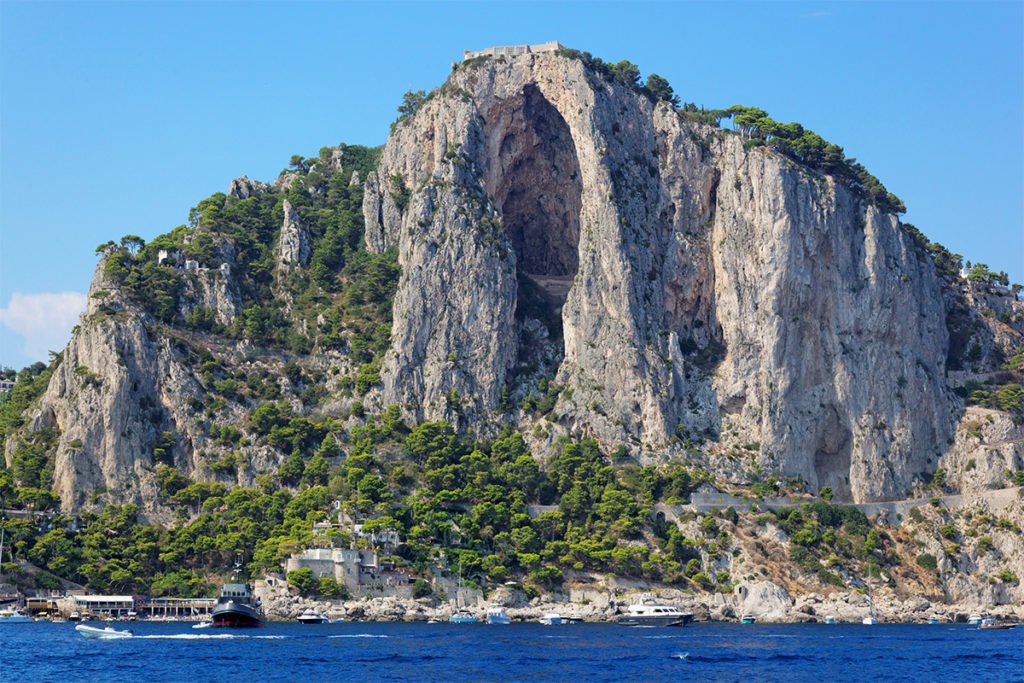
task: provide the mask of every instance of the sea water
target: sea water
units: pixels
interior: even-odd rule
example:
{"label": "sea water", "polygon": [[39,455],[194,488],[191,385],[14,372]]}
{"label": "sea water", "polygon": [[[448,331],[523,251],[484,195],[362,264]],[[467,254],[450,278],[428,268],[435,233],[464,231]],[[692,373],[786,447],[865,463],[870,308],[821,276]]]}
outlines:
{"label": "sea water", "polygon": [[89,640],[77,634],[73,624],[0,624],[0,682],[159,681],[298,681],[309,683],[328,681],[616,681],[970,681],[975,682],[1024,681],[1024,628],[989,632],[969,625],[859,625],[692,624],[684,628],[631,628],[608,624],[573,624],[547,627],[539,624],[470,625],[353,622],[327,625],[273,624],[253,630],[192,629],[189,623],[135,623],[116,626],[133,629],[135,637],[122,640]]}

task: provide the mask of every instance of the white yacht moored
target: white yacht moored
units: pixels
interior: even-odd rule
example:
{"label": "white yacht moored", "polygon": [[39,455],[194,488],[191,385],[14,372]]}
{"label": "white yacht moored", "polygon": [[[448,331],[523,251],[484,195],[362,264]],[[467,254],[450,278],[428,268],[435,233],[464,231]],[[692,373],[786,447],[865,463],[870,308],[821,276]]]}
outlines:
{"label": "white yacht moored", "polygon": [[640,598],[636,604],[628,606],[627,613],[617,617],[617,624],[628,626],[684,626],[693,620],[693,613],[685,612],[675,607],[659,603],[651,596],[645,595]]}
{"label": "white yacht moored", "polygon": [[297,617],[298,622],[304,624],[322,624],[329,623],[329,619],[327,617],[316,612],[311,608],[306,610]]}
{"label": "white yacht moored", "polygon": [[552,613],[547,613],[540,617],[539,622],[544,625],[560,625],[564,622],[562,616],[558,613],[550,612]]}

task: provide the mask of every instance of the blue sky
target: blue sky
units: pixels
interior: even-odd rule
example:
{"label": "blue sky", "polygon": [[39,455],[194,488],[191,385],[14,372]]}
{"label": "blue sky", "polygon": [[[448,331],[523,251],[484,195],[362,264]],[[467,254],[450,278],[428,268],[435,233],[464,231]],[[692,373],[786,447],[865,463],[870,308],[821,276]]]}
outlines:
{"label": "blue sky", "polygon": [[627,59],[668,79],[682,99],[709,107],[756,104],[780,121],[800,121],[859,160],[908,205],[906,219],[952,250],[1024,281],[1024,2],[789,2],[785,3],[665,2],[413,2],[258,2],[3,2],[0,6],[0,365],[21,367],[63,346],[82,306],[99,244],[132,232],[148,239],[185,222],[190,208],[240,175],[271,181],[295,153],[314,155],[323,144],[382,144],[403,92],[440,85],[465,48],[556,40],[612,61]]}

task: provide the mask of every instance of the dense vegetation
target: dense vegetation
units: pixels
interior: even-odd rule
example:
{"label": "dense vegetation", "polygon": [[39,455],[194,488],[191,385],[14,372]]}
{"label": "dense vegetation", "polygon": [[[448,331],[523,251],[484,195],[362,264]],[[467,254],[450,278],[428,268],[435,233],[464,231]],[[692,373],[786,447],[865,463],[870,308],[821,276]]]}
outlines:
{"label": "dense vegetation", "polygon": [[[519,434],[507,430],[491,442],[477,443],[460,436],[447,422],[424,423],[409,431],[393,408],[347,434],[348,457],[340,459],[334,437],[328,434],[307,458],[296,449],[277,474],[262,475],[259,489],[229,488],[217,482],[191,483],[169,466],[158,469],[162,499],[181,511],[179,522],[167,529],[138,523],[136,507],[108,505],[100,515],[84,514],[77,534],[65,529],[59,516],[50,519],[46,529],[21,519],[4,522],[16,553],[59,577],[86,584],[94,590],[194,594],[210,590],[200,577],[226,568],[238,551],[250,551],[252,571],[277,570],[287,555],[311,543],[313,522],[326,518],[336,499],[348,513],[369,519],[367,529],[396,528],[405,540],[394,560],[422,574],[430,573],[441,553],[461,567],[463,575],[478,583],[499,583],[516,576],[541,587],[561,582],[561,567],[599,570],[687,583],[687,562],[699,557],[699,543],[681,538],[675,525],[653,524],[649,507],[658,500],[681,501],[708,475],[678,466],[614,468],[593,441],[564,442],[555,458],[541,469]],[[292,439],[305,417],[284,418],[274,410],[260,410],[249,427],[253,434],[278,432],[284,440]],[[526,508],[529,504],[553,506],[532,517]],[[333,539],[340,544],[352,541],[340,530]]]}
{"label": "dense vegetation", "polygon": [[885,212],[902,213],[906,210],[902,201],[890,192],[855,159],[846,157],[842,147],[826,141],[819,135],[795,122],[783,124],[772,120],[765,111],[757,108],[736,105],[724,111],[726,117],[731,117],[735,128],[746,138],[745,147],[765,145],[804,165],[833,177]]}
{"label": "dense vegetation", "polygon": [[[13,451],[10,469],[5,467],[4,461],[0,459],[0,508],[13,508],[46,509],[52,507],[58,500],[51,490],[53,469],[53,447],[57,434],[52,427],[32,433],[29,438],[19,439]],[[16,384],[12,391],[0,393],[0,454],[4,451],[9,436],[25,423],[27,409],[45,390],[53,372],[62,359],[58,353],[49,366],[37,362],[15,374]]]}
{"label": "dense vegetation", "polygon": [[[234,339],[247,339],[260,346],[287,349],[300,354],[319,348],[351,349],[362,362],[369,362],[385,347],[390,330],[390,306],[399,273],[396,253],[368,254],[363,243],[362,185],[349,183],[354,170],[363,177],[375,168],[381,149],[342,145],[337,148],[323,148],[315,159],[294,156],[284,182],[243,199],[217,192],[190,211],[189,222],[147,243],[133,235],[99,246],[98,251],[110,252],[105,270],[118,286],[158,320]],[[227,263],[235,280],[241,284],[242,311],[229,326],[219,325],[212,311],[192,304],[183,295],[188,281],[220,268]],[[275,277],[275,249],[280,234],[285,199],[297,211],[311,246],[308,268]],[[340,153],[344,170],[332,171],[332,155]],[[162,251],[181,255],[159,264],[157,255]],[[291,299],[291,313],[285,316],[282,294]],[[182,269],[181,261],[194,262],[195,270]]]}

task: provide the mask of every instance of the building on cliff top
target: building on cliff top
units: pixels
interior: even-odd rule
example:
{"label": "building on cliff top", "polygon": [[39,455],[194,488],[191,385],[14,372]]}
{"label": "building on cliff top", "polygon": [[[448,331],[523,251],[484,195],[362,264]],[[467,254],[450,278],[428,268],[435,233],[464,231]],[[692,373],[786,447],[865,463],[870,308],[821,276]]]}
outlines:
{"label": "building on cliff top", "polygon": [[515,56],[532,53],[554,52],[565,48],[559,41],[552,41],[543,44],[529,45],[493,46],[483,50],[475,51],[465,50],[463,59],[466,60],[479,57],[490,56],[494,57],[503,56]]}

